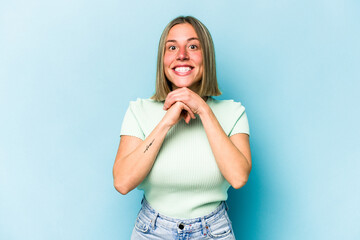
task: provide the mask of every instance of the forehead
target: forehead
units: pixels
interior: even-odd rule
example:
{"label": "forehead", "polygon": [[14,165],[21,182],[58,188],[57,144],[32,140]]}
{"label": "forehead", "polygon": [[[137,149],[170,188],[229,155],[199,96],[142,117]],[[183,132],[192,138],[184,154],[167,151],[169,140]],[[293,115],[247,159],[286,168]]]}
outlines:
{"label": "forehead", "polygon": [[190,38],[198,38],[198,35],[197,35],[195,30],[191,24],[187,23],[181,23],[183,24],[178,24],[172,27],[169,32],[166,40],[173,40],[178,41],[187,40]]}

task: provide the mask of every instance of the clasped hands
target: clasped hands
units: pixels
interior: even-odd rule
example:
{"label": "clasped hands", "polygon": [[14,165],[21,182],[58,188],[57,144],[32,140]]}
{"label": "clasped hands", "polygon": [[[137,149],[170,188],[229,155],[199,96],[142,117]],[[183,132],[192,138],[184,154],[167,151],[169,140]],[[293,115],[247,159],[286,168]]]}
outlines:
{"label": "clasped hands", "polygon": [[207,106],[208,106],[202,97],[188,88],[184,87],[183,88],[179,88],[173,91],[168,94],[165,100],[163,109],[167,111],[166,115],[169,119],[171,125],[175,125],[182,117],[188,125],[191,119],[195,119],[195,114],[201,115],[204,111]]}

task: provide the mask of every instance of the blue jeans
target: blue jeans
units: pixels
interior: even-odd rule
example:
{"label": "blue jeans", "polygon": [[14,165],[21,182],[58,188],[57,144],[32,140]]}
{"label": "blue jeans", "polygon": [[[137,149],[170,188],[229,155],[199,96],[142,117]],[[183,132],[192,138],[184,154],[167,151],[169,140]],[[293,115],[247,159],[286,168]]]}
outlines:
{"label": "blue jeans", "polygon": [[234,240],[235,238],[230,220],[227,213],[227,206],[225,202],[223,202],[211,213],[202,217],[191,219],[176,219],[165,216],[155,211],[144,198],[142,202],[142,207],[139,213],[132,233],[131,240],[157,240],[161,239],[170,240],[184,240],[209,239]]}

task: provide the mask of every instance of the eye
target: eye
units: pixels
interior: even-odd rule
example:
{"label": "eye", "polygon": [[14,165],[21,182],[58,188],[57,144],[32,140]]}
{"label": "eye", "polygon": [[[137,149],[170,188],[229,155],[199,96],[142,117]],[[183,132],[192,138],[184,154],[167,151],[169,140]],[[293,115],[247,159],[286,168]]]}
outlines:
{"label": "eye", "polygon": [[198,46],[193,44],[188,47],[193,50],[198,49]]}
{"label": "eye", "polygon": [[173,46],[169,46],[168,49],[171,50],[176,50],[176,47],[172,45]]}

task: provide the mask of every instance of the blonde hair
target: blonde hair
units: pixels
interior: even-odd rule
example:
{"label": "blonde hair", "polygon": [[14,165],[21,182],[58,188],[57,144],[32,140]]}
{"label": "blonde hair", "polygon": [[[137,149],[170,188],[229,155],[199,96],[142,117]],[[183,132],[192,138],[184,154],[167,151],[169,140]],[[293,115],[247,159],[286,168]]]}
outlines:
{"label": "blonde hair", "polygon": [[166,39],[171,28],[176,25],[179,24],[187,23],[191,24],[198,36],[201,47],[202,54],[203,60],[203,72],[200,89],[198,93],[201,96],[216,96],[221,95],[217,82],[216,71],[215,54],[214,45],[210,33],[203,23],[202,23],[197,19],[191,16],[179,16],[171,21],[165,28],[162,34],[159,42],[158,51],[157,63],[156,84],[155,94],[151,98],[157,101],[163,101],[166,99],[167,95],[172,89],[170,81],[166,77],[164,71],[164,56]]}

